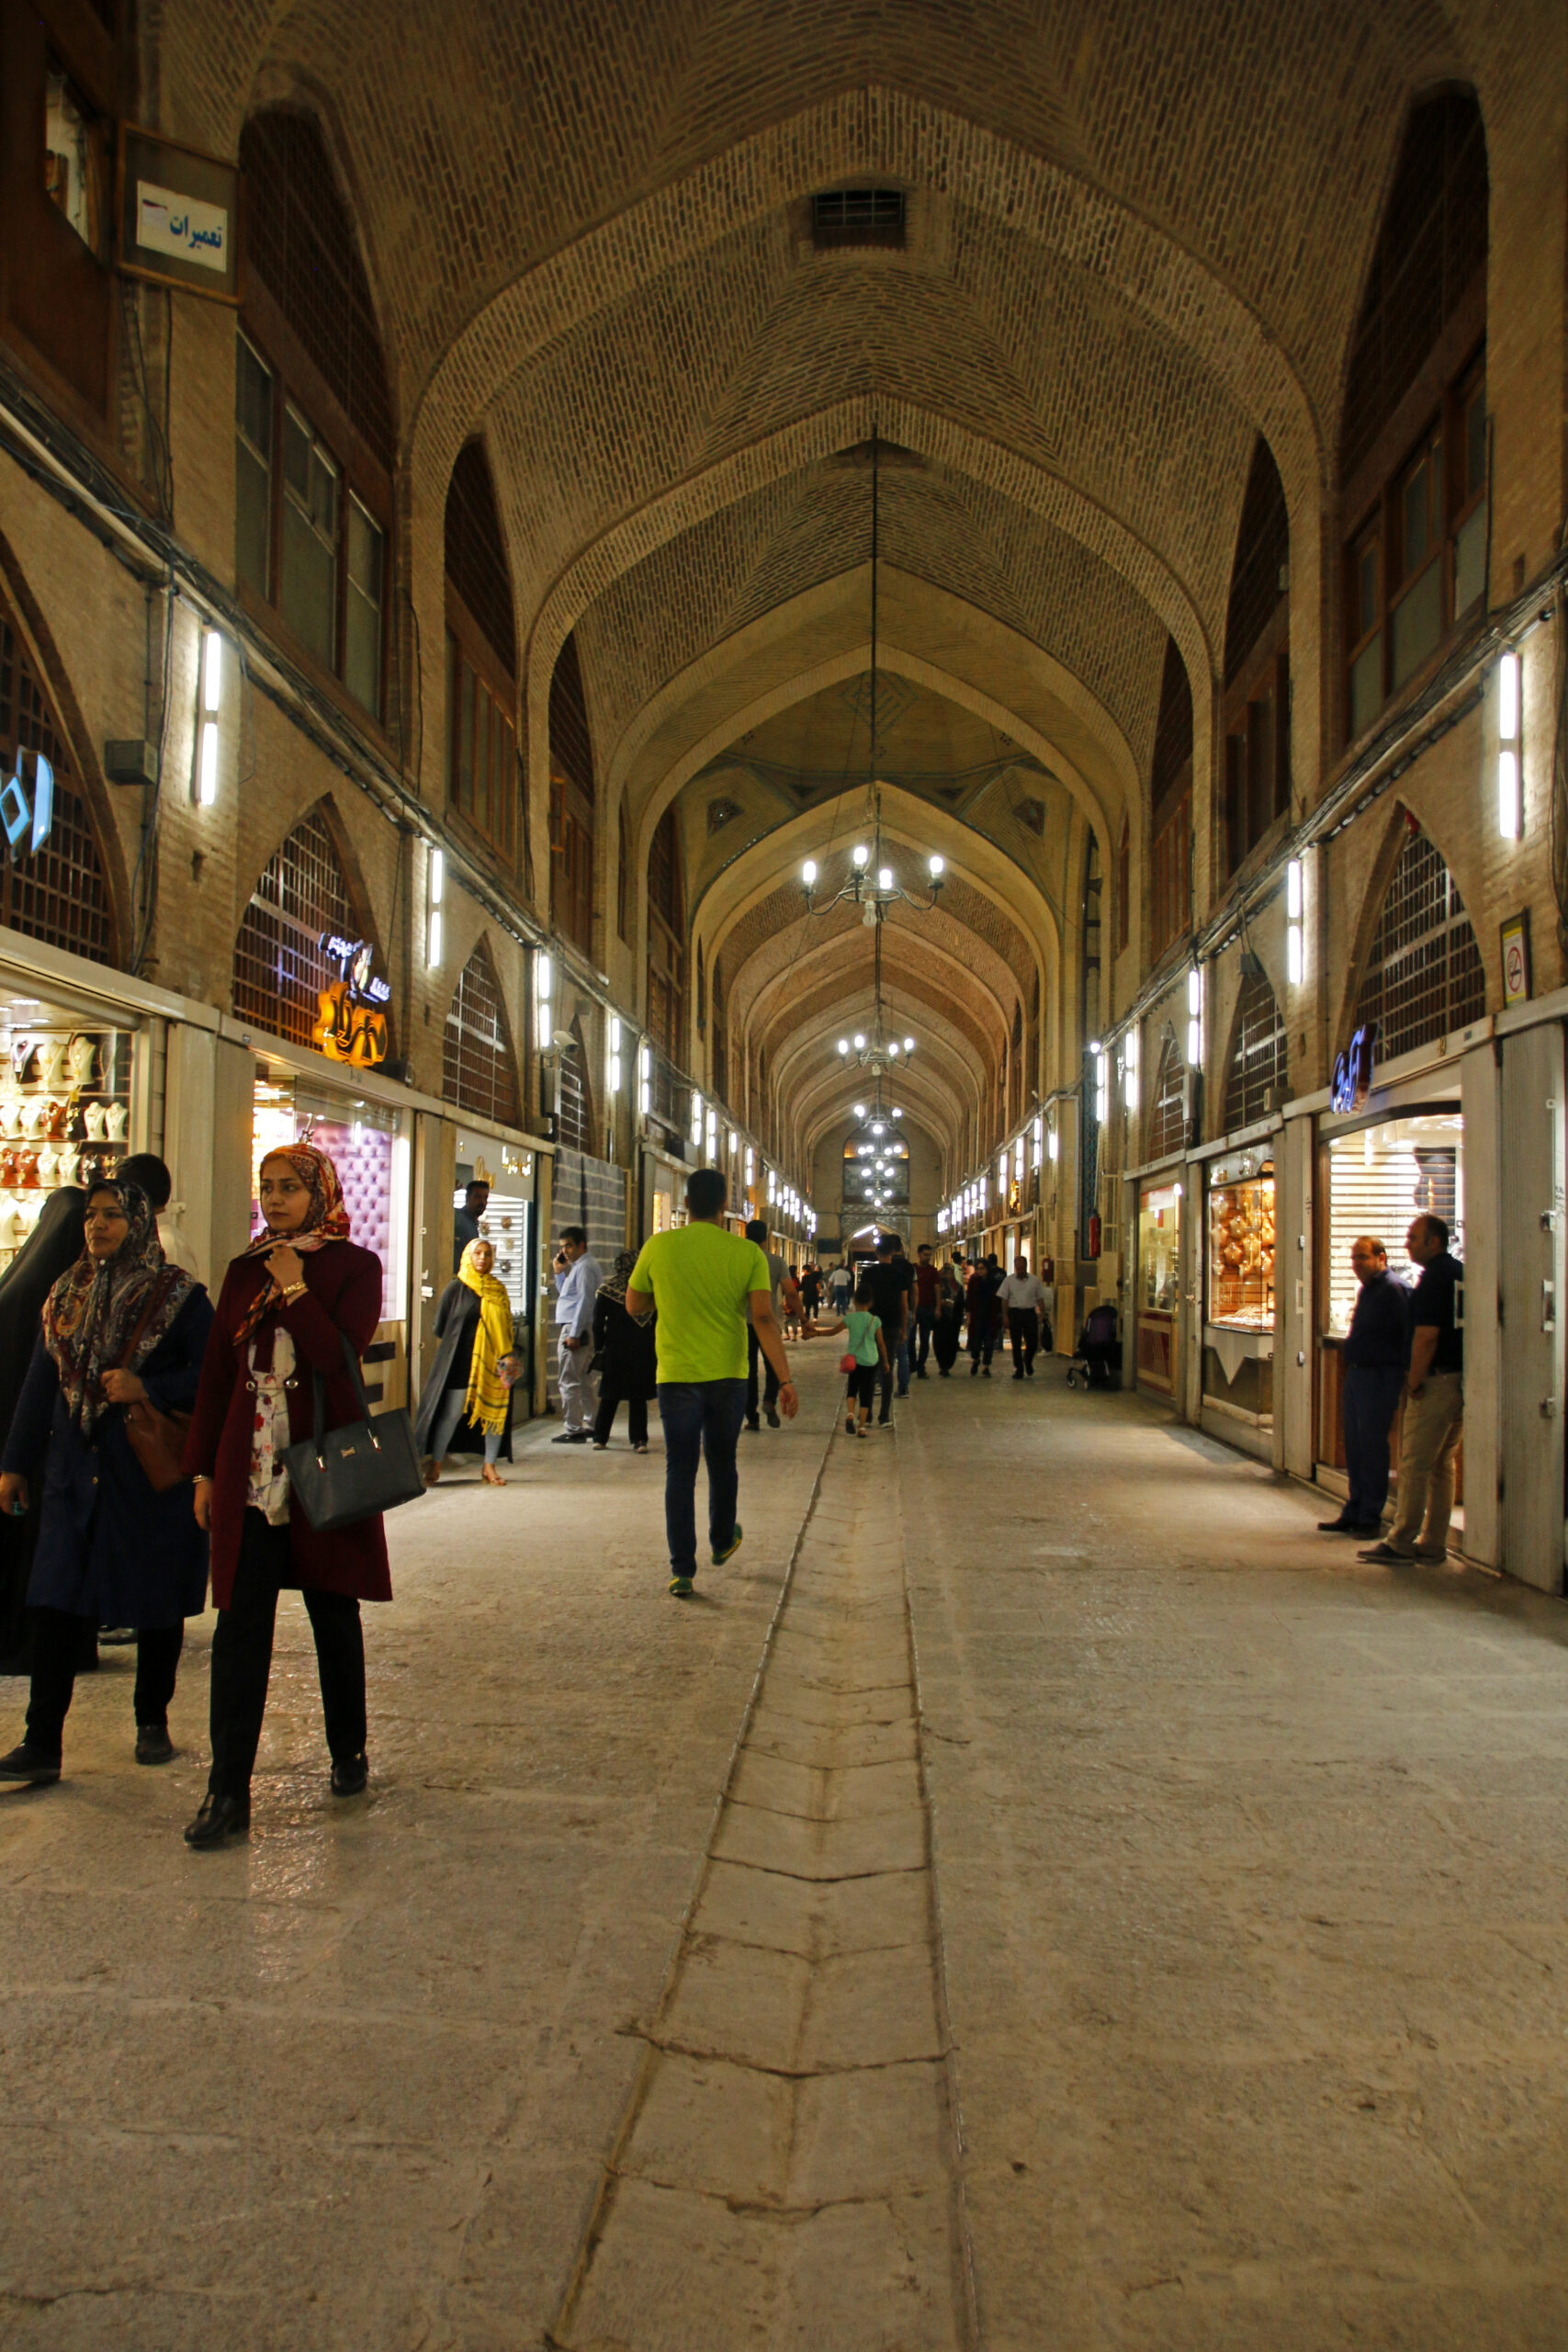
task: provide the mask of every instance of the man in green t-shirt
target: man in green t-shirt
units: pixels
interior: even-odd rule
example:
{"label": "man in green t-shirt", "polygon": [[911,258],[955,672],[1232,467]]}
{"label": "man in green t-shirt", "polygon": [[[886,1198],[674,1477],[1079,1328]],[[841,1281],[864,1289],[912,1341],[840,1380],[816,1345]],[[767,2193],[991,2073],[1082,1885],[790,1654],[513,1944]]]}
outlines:
{"label": "man in green t-shirt", "polygon": [[766,1257],[754,1242],[725,1230],[721,1223],[728,1186],[722,1170],[694,1170],[686,1183],[687,1226],[652,1236],[644,1245],[626,1284],[626,1307],[638,1320],[656,1311],[658,1397],[666,1446],[666,1515],[672,1594],[688,1597],[696,1570],[695,1481],[699,1458],[705,1457],[708,1474],[710,1548],[714,1566],[721,1566],[739,1547],[737,1445],[745,1409],[748,1316],[763,1354],[779,1377],[778,1408],[789,1419],[799,1407],[772,1302],[772,1278]]}

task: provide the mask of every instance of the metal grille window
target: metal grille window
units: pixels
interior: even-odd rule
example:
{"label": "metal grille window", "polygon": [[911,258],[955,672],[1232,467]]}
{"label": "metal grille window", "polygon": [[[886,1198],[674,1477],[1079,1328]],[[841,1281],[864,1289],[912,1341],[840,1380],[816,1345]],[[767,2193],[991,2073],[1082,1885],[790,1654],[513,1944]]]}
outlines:
{"label": "metal grille window", "polygon": [[232,982],[234,1017],[298,1044],[312,1045],[320,1012],[319,995],[339,978],[337,967],[327,962],[321,942],[327,935],[353,938],[361,934],[347,885],[326,820],[319,812],[308,816],[283,842],[257,882],[236,939]]}
{"label": "metal grille window", "polygon": [[552,917],[559,929],[590,956],[592,951],[594,767],[575,637],[570,635],[559,651],[552,679],[549,701],[552,836],[551,896]]}
{"label": "metal grille window", "polygon": [[1453,878],[1437,847],[1413,827],[1390,881],[1356,1005],[1355,1026],[1377,1023],[1379,1056],[1385,1060],[1459,1030],[1485,1012],[1484,976],[1478,944]]}
{"label": "metal grille window", "polygon": [[560,1047],[558,1102],[557,1141],[569,1148],[586,1153],[592,1152],[592,1143],[590,1132],[590,1119],[580,1049],[575,1040]]}
{"label": "metal grille window", "polygon": [[502,999],[490,954],[482,942],[477,945],[459,976],[446,1020],[444,1046],[443,1093],[446,1100],[472,1114],[514,1128],[521,1125],[520,1097],[515,1061]]}
{"label": "metal grille window", "polygon": [[1257,436],[1238,531],[1230,588],[1224,652],[1224,684],[1235,682],[1286,594],[1289,557],[1289,526],[1284,489],[1266,439]]}
{"label": "metal grille window", "polygon": [[48,839],[37,852],[29,851],[26,834],[17,849],[6,848],[0,876],[0,923],[99,963],[117,961],[113,916],[105,872],[85,799],[73,786],[68,753],[18,634],[8,616],[0,609],[0,761],[6,775],[17,773],[18,752],[37,752],[49,762],[54,779],[53,817]]}
{"label": "metal grille window", "polygon": [[818,193],[812,199],[813,243],[818,251],[871,246],[901,249],[906,243],[906,196],[900,187],[857,187]]}
{"label": "metal grille window", "polygon": [[1156,1083],[1148,1115],[1145,1159],[1155,1162],[1179,1150],[1185,1140],[1185,1066],[1176,1039],[1167,1039],[1159,1064]]}
{"label": "metal grille window", "polygon": [[1232,1131],[1265,1117],[1270,1109],[1273,1091],[1289,1083],[1288,1037],[1275,994],[1266,977],[1259,975],[1244,981],[1236,1012],[1224,1110],[1225,1130]]}
{"label": "metal grille window", "polygon": [[445,523],[446,575],[509,678],[515,677],[515,632],[512,589],[491,475],[480,442],[470,440],[457,456],[448,490]]}
{"label": "metal grille window", "polygon": [[684,1045],[686,962],[680,840],[673,804],[661,818],[651,842],[649,860],[647,1001],[648,1023],[659,1048],[674,1063],[681,1059]]}

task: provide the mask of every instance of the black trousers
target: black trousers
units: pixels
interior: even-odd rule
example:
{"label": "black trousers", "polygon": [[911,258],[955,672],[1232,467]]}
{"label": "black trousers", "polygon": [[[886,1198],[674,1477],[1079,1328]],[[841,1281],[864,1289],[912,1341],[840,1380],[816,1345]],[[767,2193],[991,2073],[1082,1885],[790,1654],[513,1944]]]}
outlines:
{"label": "black trousers", "polygon": [[592,1431],[595,1443],[605,1444],[611,1433],[617,1408],[624,1396],[627,1407],[629,1438],[632,1445],[646,1445],[648,1441],[648,1401],[638,1389],[630,1393],[623,1390],[608,1371],[601,1375],[600,1395]]}
{"label": "black trousers", "polygon": [[[72,1702],[75,1677],[83,1653],[83,1631],[90,1622],[66,1611],[39,1607],[33,1611],[33,1658],[27,1720],[27,1740],[51,1757],[61,1753],[64,1721]],[[138,1726],[164,1727],[168,1707],[174,1693],[185,1632],[182,1621],[172,1626],[140,1630],[137,1638],[137,1669],[133,1698],[134,1719]]]}
{"label": "black trousers", "polygon": [[765,1408],[771,1410],[775,1407],[781,1383],[772,1364],[763,1355],[755,1330],[748,1327],[748,1370],[746,1416],[748,1422],[756,1423],[759,1414],[759,1365],[760,1360],[764,1375],[762,1399]]}
{"label": "black trousers", "polygon": [[1038,1314],[1034,1308],[1010,1308],[1009,1312],[1010,1343],[1015,1370],[1025,1374],[1032,1365],[1038,1343]]}
{"label": "black trousers", "polygon": [[[211,1651],[210,1729],[212,1758],[209,1786],[212,1793],[241,1797],[248,1795],[266,1701],[278,1594],[292,1573],[289,1529],[271,1526],[260,1511],[246,1509],[231,1604],[220,1611]],[[315,1642],[329,1751],[335,1761],[348,1759],[364,1749],[367,1735],[364,1648],[359,1603],[354,1597],[306,1588],[302,1592]]]}

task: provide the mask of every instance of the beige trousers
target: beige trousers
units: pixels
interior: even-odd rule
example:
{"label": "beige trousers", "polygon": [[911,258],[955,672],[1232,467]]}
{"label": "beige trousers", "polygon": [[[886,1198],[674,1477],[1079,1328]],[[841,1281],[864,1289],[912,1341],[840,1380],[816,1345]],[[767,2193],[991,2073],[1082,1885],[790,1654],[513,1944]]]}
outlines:
{"label": "beige trousers", "polygon": [[1462,1376],[1454,1373],[1429,1373],[1419,1396],[1407,1396],[1404,1403],[1395,1519],[1386,1540],[1390,1547],[1409,1556],[1417,1553],[1445,1555],[1455,1490],[1455,1458],[1462,1427],[1463,1405]]}

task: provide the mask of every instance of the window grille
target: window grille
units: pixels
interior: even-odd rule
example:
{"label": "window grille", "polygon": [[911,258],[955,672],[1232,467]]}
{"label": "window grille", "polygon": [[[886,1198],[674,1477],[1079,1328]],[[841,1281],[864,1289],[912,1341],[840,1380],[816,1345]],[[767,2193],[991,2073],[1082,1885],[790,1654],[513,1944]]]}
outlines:
{"label": "window grille", "polygon": [[1260,434],[1256,440],[1237,536],[1228,605],[1224,659],[1224,684],[1235,683],[1284,597],[1289,557],[1289,525],[1284,490],[1269,445]]}
{"label": "window grille", "polygon": [[1168,1157],[1181,1148],[1185,1139],[1185,1065],[1176,1040],[1168,1038],[1162,1051],[1156,1088],[1148,1115],[1145,1159],[1153,1162]]}
{"label": "window grille", "polygon": [[1386,892],[1356,1006],[1355,1026],[1377,1023],[1379,1057],[1385,1060],[1460,1030],[1485,1013],[1484,977],[1479,947],[1458,889],[1439,852],[1426,835],[1412,826]]}
{"label": "window grille", "polygon": [[906,244],[906,191],[896,187],[857,187],[818,193],[812,199],[813,243],[818,251],[860,247],[902,248]]}
{"label": "window grille", "polygon": [[232,982],[234,1017],[299,1045],[313,1045],[320,1014],[319,995],[341,978],[337,965],[328,963],[321,943],[328,934],[353,939],[363,935],[328,825],[320,811],[309,815],[281,844],[255,887],[236,939]]}
{"label": "window grille", "polygon": [[117,962],[115,926],[106,875],[86,800],[73,784],[70,757],[18,633],[7,615],[0,609],[0,754],[6,775],[16,773],[19,752],[39,752],[49,762],[54,777],[53,818],[49,839],[37,853],[28,851],[24,835],[20,856],[6,849],[0,880],[0,923],[99,963]]}
{"label": "window grille", "polygon": [[446,1020],[444,1046],[443,1097],[470,1113],[515,1128],[522,1125],[516,1066],[504,1007],[491,958],[483,942],[479,943],[460,973]]}
{"label": "window grille", "polygon": [[242,130],[240,162],[244,181],[246,256],[369,450],[389,471],[395,452],[390,401],[378,332],[358,245],[319,131],[310,117],[274,107],[251,118]]}
{"label": "window grille", "polygon": [[1259,975],[1244,981],[1236,1012],[1224,1109],[1225,1131],[1234,1131],[1264,1117],[1270,1112],[1272,1091],[1289,1083],[1288,1037],[1275,994],[1266,977]]}
{"label": "window grille", "polygon": [[587,1154],[592,1151],[587,1101],[579,1046],[574,1040],[560,1046],[557,1141],[565,1146]]}
{"label": "window grille", "polygon": [[491,470],[481,444],[477,439],[465,445],[455,464],[447,493],[445,526],[445,571],[508,676],[514,679],[516,667],[514,617],[511,582]]}
{"label": "window grille", "polygon": [[1371,451],[1421,368],[1487,254],[1489,185],[1484,131],[1478,104],[1470,93],[1448,92],[1417,107],[1411,116],[1371,266],[1350,356],[1341,438],[1341,476],[1351,475]]}
{"label": "window grille", "polygon": [[549,739],[551,761],[590,805],[594,797],[594,778],[592,748],[579,659],[574,634],[568,637],[558,654],[552,678],[549,701]]}

